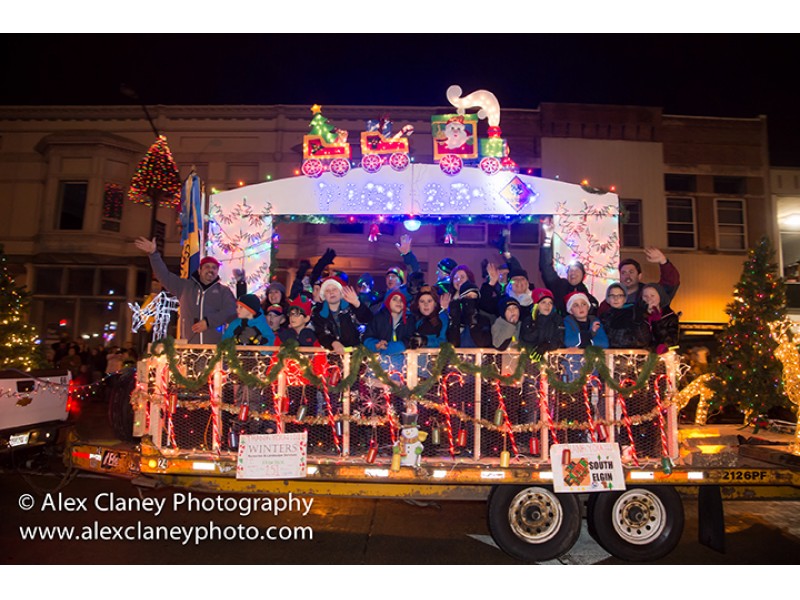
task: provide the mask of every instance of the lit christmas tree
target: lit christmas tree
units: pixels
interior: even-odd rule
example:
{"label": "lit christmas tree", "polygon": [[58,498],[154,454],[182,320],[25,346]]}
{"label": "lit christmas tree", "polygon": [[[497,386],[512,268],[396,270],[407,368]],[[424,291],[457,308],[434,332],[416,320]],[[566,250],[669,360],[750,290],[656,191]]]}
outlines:
{"label": "lit christmas tree", "polygon": [[770,324],[786,317],[784,282],[777,272],[777,264],[773,262],[773,252],[768,238],[763,237],[756,248],[750,250],[740,280],[734,289],[734,300],[728,305],[726,312],[731,319],[719,339],[719,351],[715,364],[717,401],[713,402],[718,405],[733,404],[749,418],[764,413],[771,407],[790,405],[784,391],[781,363],[775,357],[776,343],[771,335]]}
{"label": "lit christmas tree", "polygon": [[28,310],[30,295],[24,288],[17,286],[8,269],[6,256],[0,245],[0,369],[16,369],[27,371],[41,366],[42,362],[40,353],[36,344],[37,334],[35,330],[28,322]]}
{"label": "lit christmas tree", "polygon": [[156,204],[178,206],[181,199],[181,183],[178,169],[167,143],[166,137],[160,136],[149,149],[138,165],[137,170],[132,179],[128,197],[135,202],[150,204],[154,197],[158,196]]}
{"label": "lit christmas tree", "polygon": [[314,115],[309,125],[310,129],[309,134],[319,136],[327,143],[332,143],[337,141],[340,133],[338,129],[331,125],[327,118],[322,115],[322,107],[319,105],[314,105],[311,109]]}

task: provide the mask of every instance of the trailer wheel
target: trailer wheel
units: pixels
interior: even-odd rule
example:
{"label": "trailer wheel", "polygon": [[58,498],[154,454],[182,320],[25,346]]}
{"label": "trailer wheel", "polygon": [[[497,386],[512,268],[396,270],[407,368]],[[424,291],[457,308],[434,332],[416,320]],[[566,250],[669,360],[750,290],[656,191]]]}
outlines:
{"label": "trailer wheel", "polygon": [[513,557],[522,561],[539,562],[550,560],[565,554],[576,542],[580,532],[581,518],[580,507],[576,496],[568,494],[555,494],[551,489],[535,486],[498,486],[493,491],[489,499],[488,510],[488,526],[493,539],[502,550]]}
{"label": "trailer wheel", "polygon": [[587,516],[589,532],[603,548],[616,557],[628,561],[652,561],[664,557],[676,547],[681,537],[684,525],[684,513],[681,498],[673,487],[635,487],[622,492],[597,493],[590,496]]}

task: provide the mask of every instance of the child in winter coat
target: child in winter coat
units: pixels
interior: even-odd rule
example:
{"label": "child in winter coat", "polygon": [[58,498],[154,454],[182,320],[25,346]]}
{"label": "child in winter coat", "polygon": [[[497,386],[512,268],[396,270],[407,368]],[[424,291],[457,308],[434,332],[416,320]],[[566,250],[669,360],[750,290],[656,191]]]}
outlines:
{"label": "child in winter coat", "polygon": [[383,305],[368,324],[364,334],[364,346],[371,350],[387,355],[399,354],[405,351],[409,339],[414,332],[414,323],[409,317],[406,304],[406,296],[401,290],[394,290],[389,293],[384,300]]}
{"label": "child in winter coat", "polygon": [[624,287],[618,283],[613,283],[607,288],[605,303],[607,307],[600,318],[609,340],[609,347],[614,348],[648,348],[651,343],[651,329],[645,319],[643,307],[633,303],[627,303],[626,299],[627,293]]}
{"label": "child in winter coat", "polygon": [[[423,286],[417,296],[412,312],[415,322],[415,330],[409,341],[409,348],[438,348],[447,341],[446,336],[449,320],[447,310],[447,306],[443,306],[437,291],[431,286]],[[449,306],[449,294],[446,294],[444,302]]]}
{"label": "child in winter coat", "polygon": [[674,312],[668,304],[669,299],[660,284],[646,284],[642,290],[642,299],[646,307],[646,318],[652,334],[652,347],[656,353],[661,354],[668,352],[670,348],[677,345],[679,337],[679,315]]}
{"label": "child in winter coat", "polygon": [[531,311],[531,319],[524,320],[520,334],[522,343],[540,354],[564,347],[564,323],[563,318],[555,309],[555,302],[553,293],[549,290],[544,288],[535,288],[531,293],[533,304]]}
{"label": "child in winter coat", "polygon": [[569,314],[564,320],[565,332],[565,348],[586,348],[590,346],[605,348],[609,347],[608,337],[599,319],[589,314],[591,307],[590,301],[587,295],[581,292],[573,292],[566,297],[566,309]]}
{"label": "child in winter coat", "polygon": [[498,310],[500,315],[493,323],[491,329],[493,347],[499,350],[505,350],[509,348],[515,348],[520,340],[521,316],[521,307],[519,301],[509,296],[503,296],[498,303]]}
{"label": "child in winter coat", "polygon": [[275,345],[276,338],[274,333],[267,323],[266,319],[261,310],[260,300],[253,294],[245,294],[238,299],[236,304],[237,316],[227,327],[223,334],[223,340],[234,338],[237,345],[262,345],[271,346]]}

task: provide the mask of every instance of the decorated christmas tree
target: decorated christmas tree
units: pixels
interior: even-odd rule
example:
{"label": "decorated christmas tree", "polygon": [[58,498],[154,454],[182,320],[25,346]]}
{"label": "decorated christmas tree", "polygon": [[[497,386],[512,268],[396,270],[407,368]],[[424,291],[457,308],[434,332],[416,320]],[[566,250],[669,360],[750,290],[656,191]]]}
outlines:
{"label": "decorated christmas tree", "polygon": [[319,105],[314,105],[311,109],[314,116],[313,117],[309,125],[310,129],[308,134],[319,136],[327,143],[332,143],[338,140],[339,134],[339,130],[332,125],[330,123],[327,118],[322,115],[322,107]]}
{"label": "decorated christmas tree", "polygon": [[138,165],[137,170],[132,179],[129,194],[130,199],[136,202],[150,204],[155,197],[159,205],[169,205],[176,206],[180,204],[181,194],[181,183],[178,169],[167,143],[166,137],[160,136],[149,149]]}
{"label": "decorated christmas tree", "polygon": [[8,269],[6,256],[0,245],[0,315],[0,369],[17,369],[27,371],[41,366],[41,356],[36,344],[37,334],[33,327],[28,323],[28,308],[30,300],[30,294],[21,287],[17,286]]}
{"label": "decorated christmas tree", "polygon": [[777,344],[771,336],[770,324],[780,320],[785,316],[785,289],[783,281],[777,272],[777,264],[773,262],[774,253],[768,238],[763,237],[757,246],[749,251],[740,280],[735,287],[733,300],[725,310],[729,317],[729,322],[719,339],[719,349],[715,364],[715,389],[717,397],[714,403],[719,406],[731,404],[743,412],[747,418],[763,413],[775,406],[790,406],[785,394],[782,377],[782,366],[775,356]]}

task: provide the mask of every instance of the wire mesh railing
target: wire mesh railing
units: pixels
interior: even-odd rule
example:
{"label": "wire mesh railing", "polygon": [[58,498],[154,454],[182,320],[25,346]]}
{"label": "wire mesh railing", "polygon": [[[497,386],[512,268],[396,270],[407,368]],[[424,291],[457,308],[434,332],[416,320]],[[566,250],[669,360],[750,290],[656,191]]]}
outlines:
{"label": "wire mesh railing", "polygon": [[673,353],[659,356],[638,350],[559,350],[540,357],[514,351],[444,348],[407,351],[403,354],[379,355],[360,348],[340,355],[317,348],[232,346],[225,351],[216,346],[175,345],[141,360],[138,367],[136,388],[131,398],[134,409],[134,436],[150,435],[155,446],[174,452],[236,452],[241,434],[307,432],[309,459],[381,461],[392,456],[404,413],[415,413],[420,430],[427,433],[422,460],[497,462],[505,451],[518,462],[545,463],[554,443],[619,442],[625,460],[632,463],[677,456],[677,407],[671,401],[676,382],[677,358]]}

